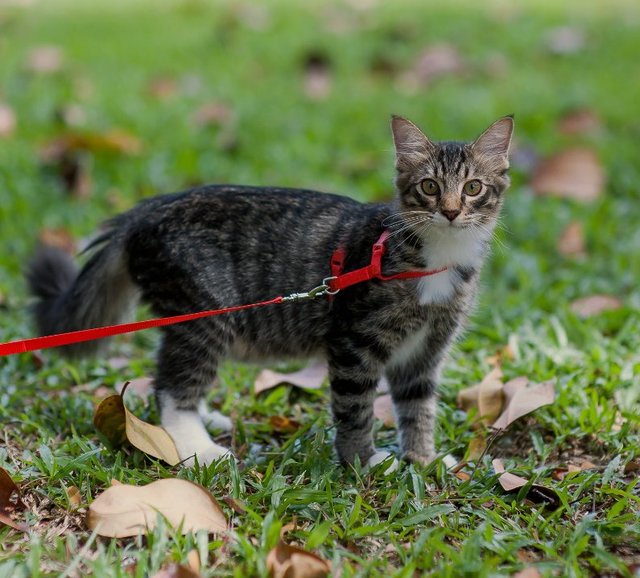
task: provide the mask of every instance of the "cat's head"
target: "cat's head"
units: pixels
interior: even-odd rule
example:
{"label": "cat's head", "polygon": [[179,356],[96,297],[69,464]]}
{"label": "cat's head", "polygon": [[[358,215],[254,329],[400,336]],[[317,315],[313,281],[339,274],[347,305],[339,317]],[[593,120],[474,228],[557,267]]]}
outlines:
{"label": "cat's head", "polygon": [[509,116],[497,120],[472,143],[452,142],[433,142],[415,125],[402,117],[394,116],[392,120],[392,129],[396,152],[396,185],[399,195],[400,214],[416,233],[422,236],[437,231],[468,229],[490,232],[496,223],[502,202],[502,194],[510,182],[507,173],[509,167],[508,154],[513,128],[513,118]]}

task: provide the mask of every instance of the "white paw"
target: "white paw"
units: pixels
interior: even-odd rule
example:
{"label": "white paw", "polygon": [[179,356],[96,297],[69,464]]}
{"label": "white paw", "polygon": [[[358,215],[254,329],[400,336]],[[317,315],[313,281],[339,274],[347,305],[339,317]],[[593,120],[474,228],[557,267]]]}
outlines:
{"label": "white paw", "polygon": [[233,423],[231,419],[218,411],[212,410],[214,411],[209,411],[201,412],[200,415],[206,427],[211,429],[220,430],[227,432],[231,431],[233,428]]}
{"label": "white paw", "polygon": [[388,463],[384,469],[384,474],[388,475],[398,470],[399,464],[398,460],[394,457],[393,460],[389,460],[387,459],[393,456],[392,452],[384,451],[377,451],[369,458],[365,467],[367,471],[382,463],[388,460]]}
{"label": "white paw", "polygon": [[179,457],[183,460],[183,464],[188,467],[191,467],[195,465],[196,457],[199,465],[208,465],[220,459],[232,458],[234,457],[230,449],[229,449],[212,442],[205,447],[201,447],[196,449],[183,446],[178,448]]}

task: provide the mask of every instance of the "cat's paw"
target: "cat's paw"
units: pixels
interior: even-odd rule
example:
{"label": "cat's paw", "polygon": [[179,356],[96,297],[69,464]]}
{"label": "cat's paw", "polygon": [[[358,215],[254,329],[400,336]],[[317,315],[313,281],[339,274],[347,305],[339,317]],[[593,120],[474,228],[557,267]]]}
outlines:
{"label": "cat's paw", "polygon": [[398,460],[394,457],[392,461],[388,459],[394,455],[390,452],[386,451],[377,451],[366,461],[365,470],[369,471],[387,460],[387,464],[384,468],[384,474],[388,475],[398,470],[399,464]]}
{"label": "cat's paw", "polygon": [[424,466],[428,465],[436,459],[436,454],[432,452],[424,453],[419,453],[415,451],[406,451],[403,455],[403,459],[409,462],[420,465]]}
{"label": "cat's paw", "polygon": [[195,449],[182,448],[178,448],[179,457],[183,460],[182,462],[185,466],[190,467],[194,466],[197,458],[198,465],[209,465],[219,459],[234,458],[233,454],[230,449],[212,442],[209,445]]}
{"label": "cat's paw", "polygon": [[200,414],[204,423],[207,428],[229,432],[233,430],[233,423],[230,418],[217,411],[209,411],[201,412]]}

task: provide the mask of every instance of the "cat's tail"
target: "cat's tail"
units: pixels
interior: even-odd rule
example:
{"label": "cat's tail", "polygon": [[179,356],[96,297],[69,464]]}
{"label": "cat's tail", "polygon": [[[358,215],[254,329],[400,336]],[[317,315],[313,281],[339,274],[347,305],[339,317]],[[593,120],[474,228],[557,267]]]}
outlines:
{"label": "cat's tail", "polygon": [[[38,298],[32,310],[40,335],[48,335],[120,323],[128,317],[139,298],[139,291],[128,274],[122,242],[109,232],[93,243],[101,246],[91,257],[82,269],[78,270],[72,258],[65,252],[55,247],[41,246],[27,268],[26,275],[32,294]],[[65,346],[62,350],[67,356],[84,356],[97,353],[106,343],[108,338]]]}

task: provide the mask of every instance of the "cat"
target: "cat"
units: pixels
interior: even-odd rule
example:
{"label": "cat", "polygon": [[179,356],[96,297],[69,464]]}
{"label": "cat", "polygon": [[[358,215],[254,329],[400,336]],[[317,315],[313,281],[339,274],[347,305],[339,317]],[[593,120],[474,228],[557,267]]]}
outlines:
{"label": "cat", "polygon": [[[150,198],[108,222],[106,230],[91,244],[91,256],[79,273],[69,255],[50,247],[41,247],[26,272],[33,295],[39,297],[33,311],[41,335],[122,322],[139,300],[149,304],[156,315],[166,316],[255,302],[313,287],[329,275],[330,257],[339,246],[345,252],[345,272],[369,264],[372,246],[384,230],[389,231],[383,263],[384,274],[447,267],[442,273],[416,279],[373,280],[350,287],[331,297],[237,312],[162,328],[154,386],[162,425],[174,439],[181,460],[208,464],[231,451],[213,442],[206,430],[209,425],[230,429],[231,421],[215,412],[208,413],[203,401],[221,360],[229,358],[245,361],[324,355],[328,360],[336,452],[343,463],[377,464],[390,453],[376,451],[373,436],[373,404],[379,379],[384,375],[388,380],[398,425],[400,450],[406,460],[426,465],[435,459],[434,435],[437,384],[446,355],[473,307],[480,270],[486,256],[508,184],[508,155],[513,129],[513,117],[499,118],[472,143],[432,141],[411,121],[394,115],[391,124],[396,156],[396,197],[392,202],[364,204],[349,198],[305,190],[263,187],[216,185]],[[94,354],[105,340],[65,347],[68,355]]]}

